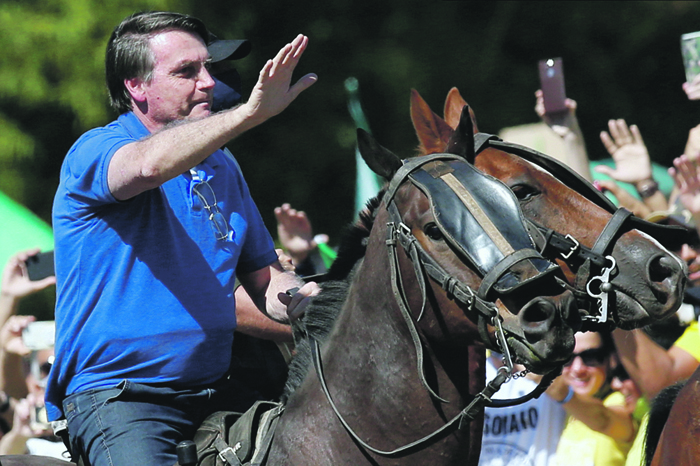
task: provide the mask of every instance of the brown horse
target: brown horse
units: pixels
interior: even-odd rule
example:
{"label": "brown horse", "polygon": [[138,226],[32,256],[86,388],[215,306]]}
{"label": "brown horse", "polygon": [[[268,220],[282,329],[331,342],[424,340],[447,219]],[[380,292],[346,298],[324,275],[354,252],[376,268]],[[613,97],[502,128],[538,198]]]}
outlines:
{"label": "brown horse", "polygon": [[[359,131],[359,147],[370,168],[391,181],[381,202],[373,207],[364,257],[353,270],[340,312],[318,351],[312,341],[315,365],[289,397],[273,438],[268,464],[331,465],[343,464],[364,465],[476,465],[479,456],[483,405],[495,387],[485,387],[484,344],[506,354],[510,346],[520,361],[541,373],[560,366],[570,355],[579,318],[572,293],[562,291],[559,273],[534,250],[515,197],[502,183],[477,171],[468,161],[473,159],[473,144],[453,148],[461,157],[444,153],[402,161]],[[494,322],[499,328],[501,320],[506,335],[498,331],[500,346],[494,341]],[[314,305],[307,310],[304,320],[313,318]],[[459,429],[461,423],[476,419],[466,429]]]}
{"label": "brown horse", "polygon": [[[682,387],[675,400],[669,400],[672,404],[666,420],[662,418],[652,421],[655,417],[650,416],[645,448],[645,464],[655,466],[695,466],[700,464],[700,445],[697,438],[700,433],[700,381],[700,369],[699,367]],[[662,429],[660,437],[653,438],[652,422],[656,422],[656,430]],[[657,400],[655,400],[651,415],[657,407]],[[669,388],[677,390],[676,385]],[[661,398],[661,393],[657,398]]]}
{"label": "brown horse", "polygon": [[[619,211],[587,182],[562,164],[549,157],[518,145],[505,143],[487,135],[481,139],[486,141],[477,152],[475,165],[482,171],[499,179],[512,189],[519,200],[523,213],[549,235],[568,240],[572,247],[572,254],[562,254],[557,261],[564,271],[568,281],[585,297],[597,302],[589,319],[595,320],[596,310],[605,314],[609,321],[621,328],[636,328],[670,315],[679,308],[687,280],[685,264],[654,239],[674,235],[673,241],[679,241],[670,230],[662,231],[657,226]],[[457,131],[463,109],[467,104],[454,87],[448,94],[444,109],[444,119],[436,115],[414,89],[411,96],[411,117],[420,143],[419,152],[425,154],[447,150],[453,139],[462,132]],[[604,257],[606,262],[596,264],[584,255],[592,252]],[[470,110],[470,124],[474,133],[478,133],[475,116]]]}

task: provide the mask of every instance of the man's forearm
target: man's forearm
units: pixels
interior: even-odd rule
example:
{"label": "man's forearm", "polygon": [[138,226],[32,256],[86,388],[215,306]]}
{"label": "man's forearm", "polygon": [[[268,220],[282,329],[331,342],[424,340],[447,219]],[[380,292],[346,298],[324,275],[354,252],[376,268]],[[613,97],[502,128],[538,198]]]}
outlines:
{"label": "man's forearm", "polygon": [[277,322],[262,314],[243,287],[238,287],[235,293],[236,299],[236,305],[237,331],[258,338],[270,340],[277,342],[292,342],[292,337],[291,326]]}
{"label": "man's forearm", "polygon": [[109,165],[108,176],[110,190],[117,199],[124,200],[161,185],[165,182],[185,172],[202,161],[229,141],[261,122],[250,118],[248,109],[243,105],[233,109],[194,121],[177,122],[143,140],[125,145],[116,152]]}

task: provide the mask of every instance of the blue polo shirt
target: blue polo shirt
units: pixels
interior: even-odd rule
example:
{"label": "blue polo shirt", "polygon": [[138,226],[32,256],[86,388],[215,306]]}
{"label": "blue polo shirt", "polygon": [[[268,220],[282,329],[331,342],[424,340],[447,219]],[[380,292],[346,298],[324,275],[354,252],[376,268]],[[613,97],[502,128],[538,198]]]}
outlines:
{"label": "blue polo shirt", "polygon": [[46,397],[49,419],[60,418],[64,396],[90,389],[112,387],[126,379],[139,383],[168,384],[177,388],[200,386],[213,382],[223,376],[229,366],[233,333],[236,326],[234,291],[235,272],[247,273],[266,267],[277,259],[272,239],[264,224],[236,162],[219,149],[194,169],[211,185],[220,209],[232,230],[225,242],[217,240],[206,210],[192,188],[195,183],[189,172],[125,201],[115,200],[108,188],[107,171],[111,158],[120,147],[148,136],[148,132],[135,115],[128,112],[107,126],[86,132],[70,150],[63,164],[53,208],[57,286],[56,323],[56,359],[49,378]]}

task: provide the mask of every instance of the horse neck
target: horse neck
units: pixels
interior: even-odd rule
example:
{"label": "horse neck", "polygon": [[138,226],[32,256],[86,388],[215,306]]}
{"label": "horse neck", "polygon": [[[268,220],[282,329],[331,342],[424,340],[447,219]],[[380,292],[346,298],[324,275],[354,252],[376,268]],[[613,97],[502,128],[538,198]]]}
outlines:
{"label": "horse neck", "polygon": [[[454,358],[444,358],[432,351],[430,346],[425,347],[426,375],[432,388],[438,391],[440,396],[449,400],[450,404],[439,406],[420,382],[416,359],[416,350],[392,289],[389,257],[386,244],[387,213],[383,210],[378,213],[368,244],[366,256],[355,276],[345,305],[323,351],[323,361],[329,385],[341,384],[343,391],[343,403],[355,403],[360,413],[379,413],[379,422],[395,413],[410,418],[419,412],[422,418],[428,412],[435,416],[434,426],[442,425],[446,416],[454,416],[464,405],[464,394],[479,392],[484,383],[483,347],[476,344],[458,358],[461,362],[456,363]],[[404,264],[409,263],[408,269],[402,273],[408,296],[415,296],[414,272],[408,259],[400,249]],[[421,304],[421,299],[408,298],[413,312],[417,314]],[[424,325],[431,325],[427,316],[434,315],[430,299],[426,306]],[[362,368],[348,374],[347,367]],[[480,436],[480,423],[476,422],[478,430]]]}

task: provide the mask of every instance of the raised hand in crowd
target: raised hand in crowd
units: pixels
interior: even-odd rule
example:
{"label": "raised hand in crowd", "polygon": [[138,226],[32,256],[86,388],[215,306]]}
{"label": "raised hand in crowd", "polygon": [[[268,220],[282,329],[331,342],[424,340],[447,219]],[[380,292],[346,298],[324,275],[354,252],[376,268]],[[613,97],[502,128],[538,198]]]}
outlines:
{"label": "raised hand in crowd", "polygon": [[593,181],[590,172],[588,155],[585,147],[585,143],[576,115],[577,104],[574,100],[567,98],[565,102],[568,112],[559,118],[555,119],[550,115],[545,112],[543,93],[540,89],[535,92],[536,102],[535,111],[542,121],[548,125],[553,132],[562,138],[564,144],[565,152],[563,161],[575,171],[589,181]]}
{"label": "raised hand in crowd", "polygon": [[17,398],[23,397],[26,393],[26,387],[23,374],[22,357],[27,355],[31,352],[24,344],[21,337],[22,331],[31,322],[35,320],[35,316],[16,316],[20,300],[24,297],[53,285],[56,281],[55,275],[39,280],[30,280],[26,264],[27,259],[39,253],[39,248],[19,252],[9,259],[3,271],[0,292],[0,389]]}
{"label": "raised hand in crowd", "polygon": [[[694,159],[700,156],[700,124],[690,130],[689,135],[684,152],[684,154],[692,159]],[[700,99],[700,75],[698,75],[690,82],[684,82],[682,87],[689,100],[696,100]]]}
{"label": "raised hand in crowd", "polygon": [[552,116],[545,112],[544,99],[542,90],[538,89],[535,93],[536,101],[535,111],[540,118],[554,131],[563,138],[573,133],[578,132],[580,133],[580,129],[576,115],[577,103],[568,97],[565,101],[565,105],[569,111],[561,118],[553,119]]}
{"label": "raised hand in crowd", "polygon": [[35,316],[27,315],[13,315],[8,319],[0,329],[0,350],[10,354],[21,356],[29,355],[31,351],[24,343],[22,336],[23,330],[32,322],[36,320]]}
{"label": "raised hand in crowd", "polygon": [[618,181],[626,182],[634,184],[651,178],[652,172],[650,157],[637,125],[628,126],[624,119],[612,120],[608,121],[609,132],[603,130],[600,134],[601,141],[615,162],[616,167],[601,166],[596,167],[596,171],[605,174]]}
{"label": "raised hand in crowd", "polygon": [[683,82],[682,87],[686,94],[689,100],[700,100],[700,75],[696,75],[694,79],[690,82]]}
{"label": "raised hand in crowd", "polygon": [[38,438],[52,435],[52,431],[48,424],[35,423],[32,414],[36,410],[37,406],[43,405],[43,400],[36,400],[34,394],[29,394],[27,397],[19,400],[15,403],[13,421],[11,430],[4,435],[0,441],[0,454],[5,455],[22,455],[27,453],[27,440],[31,438]]}
{"label": "raised hand in crowd", "polygon": [[677,191],[678,199],[682,204],[692,215],[696,225],[700,225],[700,161],[696,158],[692,158],[686,155],[683,155],[673,160],[673,167],[669,168],[669,174],[673,177]]}
{"label": "raised hand in crowd", "polygon": [[623,207],[629,210],[638,217],[643,218],[649,215],[652,211],[648,206],[633,196],[626,190],[619,185],[615,180],[596,180],[593,185],[603,192],[609,192],[614,195],[617,200],[620,207]]}
{"label": "raised hand in crowd", "polygon": [[700,155],[700,125],[690,129],[684,152],[684,155],[688,156],[691,159],[697,159]]}
{"label": "raised hand in crowd", "polygon": [[274,209],[275,216],[277,221],[277,228],[278,238],[285,252],[291,256],[294,265],[299,265],[306,259],[308,255],[317,245],[314,239],[312,226],[305,212],[294,209],[287,202],[281,206]]}
{"label": "raised hand in crowd", "polygon": [[615,162],[615,169],[601,164],[594,169],[598,172],[607,175],[617,181],[630,183],[634,185],[644,202],[653,211],[667,210],[668,206],[666,198],[658,189],[658,184],[653,180],[651,160],[649,154],[638,127],[634,125],[628,126],[624,119],[612,120],[608,122],[609,132],[602,131],[600,135],[601,141]]}
{"label": "raised hand in crowd", "polygon": [[56,280],[55,276],[51,276],[40,280],[33,281],[29,279],[26,263],[28,258],[39,253],[40,249],[36,248],[19,252],[9,259],[4,269],[0,286],[0,326],[12,315],[16,313],[18,304],[20,299],[33,293],[44,289],[54,284]]}

